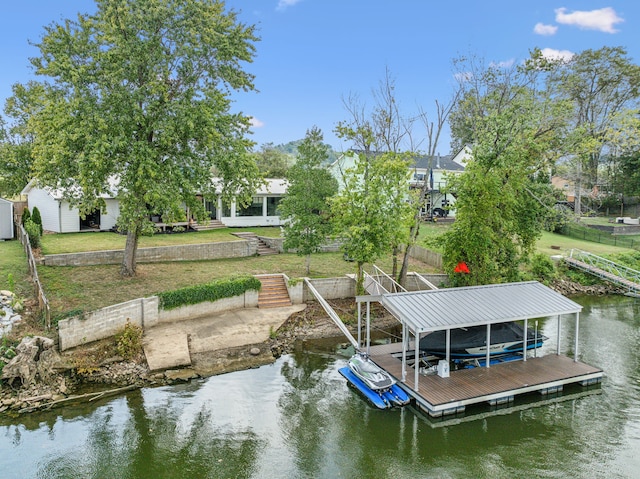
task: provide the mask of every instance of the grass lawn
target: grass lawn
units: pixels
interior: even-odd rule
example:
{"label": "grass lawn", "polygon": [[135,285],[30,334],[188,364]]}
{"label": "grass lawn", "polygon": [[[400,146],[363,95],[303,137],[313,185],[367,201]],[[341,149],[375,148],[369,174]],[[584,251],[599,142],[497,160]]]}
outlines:
{"label": "grass lawn", "polygon": [[[53,319],[59,318],[69,311],[89,311],[141,297],[145,297],[161,292],[241,274],[284,273],[291,278],[306,277],[305,258],[292,254],[280,254],[267,256],[203,261],[139,264],[137,268],[138,274],[136,278],[124,279],[119,276],[119,265],[109,265],[78,267],[50,267],[42,266],[38,268],[40,278],[51,306]],[[344,261],[341,253],[319,253],[311,256],[311,278],[339,276],[356,273],[356,264]],[[434,272],[433,268],[415,261],[410,266],[411,271],[426,272]],[[392,271],[391,256],[375,263],[385,271]]]}
{"label": "grass lawn", "polygon": [[[80,233],[46,234],[42,238],[41,250],[43,254],[50,254],[71,253],[87,251],[114,250],[125,249],[126,235],[109,232],[84,232]],[[139,240],[139,247],[169,246],[174,245],[234,241],[240,239],[232,233],[241,231],[246,232],[251,231],[261,236],[280,237],[280,227],[256,227],[254,228],[224,228],[194,232],[175,234],[155,234],[151,236],[142,236]]]}
{"label": "grass lawn", "polygon": [[33,286],[29,279],[29,272],[25,254],[21,242],[15,241],[0,241],[0,290],[11,290],[21,297],[30,297],[33,293]]}

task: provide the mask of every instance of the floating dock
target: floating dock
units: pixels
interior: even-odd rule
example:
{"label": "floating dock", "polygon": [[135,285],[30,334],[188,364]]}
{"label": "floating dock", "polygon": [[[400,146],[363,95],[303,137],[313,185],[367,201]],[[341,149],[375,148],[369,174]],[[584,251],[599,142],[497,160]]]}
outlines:
{"label": "floating dock", "polygon": [[397,355],[402,353],[402,343],[392,343],[370,347],[370,357],[376,364],[391,374],[412,398],[418,408],[433,417],[463,412],[468,405],[484,403],[491,405],[507,404],[513,402],[515,396],[537,392],[543,395],[560,392],[565,385],[576,383],[585,386],[600,383],[603,376],[602,370],[562,355],[552,354],[523,361],[512,361],[493,365],[489,368],[480,367],[450,371],[449,377],[441,377],[435,374],[429,375],[420,375],[417,391],[414,382],[414,366],[407,366],[406,377],[402,382],[402,362]]}
{"label": "floating dock", "polygon": [[397,406],[403,406],[409,404],[411,399],[407,393],[395,383],[391,388],[381,391],[377,391],[370,388],[359,378],[351,370],[347,365],[339,369],[339,373],[371,403],[380,409],[385,409]]}

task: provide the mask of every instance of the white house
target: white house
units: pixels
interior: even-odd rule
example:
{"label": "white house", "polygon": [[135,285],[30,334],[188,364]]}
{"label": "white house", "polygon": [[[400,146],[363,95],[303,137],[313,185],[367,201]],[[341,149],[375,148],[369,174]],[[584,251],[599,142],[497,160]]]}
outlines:
{"label": "white house", "polygon": [[[464,148],[454,155],[437,155],[433,157],[425,156],[415,156],[410,167],[410,179],[409,184],[410,188],[421,188],[426,182],[430,182],[426,199],[426,205],[423,211],[424,216],[430,216],[433,204],[433,216],[448,216],[455,217],[455,198],[453,194],[444,192],[448,176],[452,174],[459,174],[463,172],[465,163],[470,156],[469,148]],[[342,156],[328,167],[331,172],[339,181],[342,187],[341,179],[346,170],[354,167],[358,151],[350,151]]]}
{"label": "white house", "polygon": [[282,179],[266,179],[265,184],[258,189],[253,196],[252,203],[243,208],[234,201],[230,205],[224,204],[220,198],[214,201],[203,200],[206,209],[209,213],[211,220],[216,220],[229,227],[270,226],[281,226],[281,221],[277,209],[280,200],[286,194],[287,184],[286,180]]}
{"label": "white house", "polygon": [[2,198],[0,198],[0,240],[9,239],[14,239],[14,215],[13,202]]}
{"label": "white house", "polygon": [[23,190],[22,194],[27,196],[28,207],[32,213],[34,207],[37,207],[41,215],[43,230],[58,233],[76,232],[94,230],[109,230],[115,227],[120,210],[119,201],[115,198],[116,182],[110,182],[110,193],[102,196],[106,205],[106,209],[104,213],[99,210],[94,211],[83,219],[76,207],[72,207],[68,201],[63,198],[63,190],[46,187],[40,187],[35,180],[31,180]]}
{"label": "white house", "polygon": [[[28,206],[32,211],[35,206],[40,210],[44,230],[59,233],[99,230],[105,231],[114,228],[120,212],[119,201],[117,197],[117,181],[110,181],[110,193],[102,196],[106,204],[105,213],[97,210],[82,219],[77,208],[71,206],[69,202],[63,198],[63,190],[39,186],[33,179],[21,193],[27,196]],[[241,207],[234,202],[230,205],[223,204],[220,198],[213,201],[202,199],[212,221],[216,221],[230,227],[265,226],[279,226],[281,223],[276,211],[279,201],[286,192],[286,180],[278,179],[267,179],[266,184],[256,191],[251,204],[246,207]],[[158,216],[150,218],[158,224],[162,219]]]}

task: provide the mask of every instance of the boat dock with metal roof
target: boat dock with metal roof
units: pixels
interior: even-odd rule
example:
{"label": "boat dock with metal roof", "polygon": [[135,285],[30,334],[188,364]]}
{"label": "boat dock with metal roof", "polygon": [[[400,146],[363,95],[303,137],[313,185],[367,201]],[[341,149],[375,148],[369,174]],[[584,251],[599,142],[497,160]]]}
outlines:
{"label": "boat dock with metal roof", "polygon": [[[491,405],[511,403],[517,395],[535,392],[543,394],[556,393],[568,384],[590,385],[600,382],[603,375],[602,370],[579,361],[578,337],[580,305],[536,281],[409,292],[391,292],[389,287],[369,275],[366,285],[370,295],[357,297],[359,330],[361,321],[361,303],[366,303],[366,339],[361,343],[360,334],[357,341],[367,352],[373,361],[392,375],[420,409],[434,417],[461,412],[469,405],[487,402]],[[514,321],[524,321],[525,332],[529,321],[556,316],[557,323],[556,353],[540,357],[528,357],[531,353],[524,352],[521,360],[491,365],[488,350],[484,367],[448,371],[451,329],[483,325],[487,326],[487,343],[490,344],[490,324]],[[438,374],[424,375],[420,373],[420,361],[411,364],[410,357],[415,355],[415,348],[423,334],[445,329],[447,345],[446,366]],[[402,342],[376,346],[370,345],[369,318],[369,304],[372,300],[379,302],[398,319],[402,326]],[[561,319],[566,316],[574,317],[575,343],[573,347],[573,358],[560,354],[560,337]]]}

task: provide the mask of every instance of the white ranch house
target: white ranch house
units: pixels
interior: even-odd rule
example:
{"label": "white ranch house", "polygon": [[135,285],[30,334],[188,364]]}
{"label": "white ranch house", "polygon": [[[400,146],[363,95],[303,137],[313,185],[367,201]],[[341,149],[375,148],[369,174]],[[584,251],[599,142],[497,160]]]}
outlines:
{"label": "white ranch house", "polygon": [[[102,195],[107,207],[104,212],[96,211],[82,219],[77,208],[71,206],[69,202],[64,199],[62,190],[38,186],[36,182],[32,180],[21,193],[27,196],[28,206],[31,211],[36,206],[40,211],[44,230],[57,233],[63,233],[96,230],[104,231],[114,229],[120,211],[115,182],[111,182],[110,194]],[[241,207],[234,202],[230,205],[223,204],[221,200],[211,201],[203,200],[212,222],[231,227],[264,226],[278,226],[282,223],[276,211],[279,201],[286,192],[286,181],[281,179],[267,179],[265,185],[254,194],[252,203],[246,207]],[[159,216],[151,216],[152,221],[164,226]]]}

